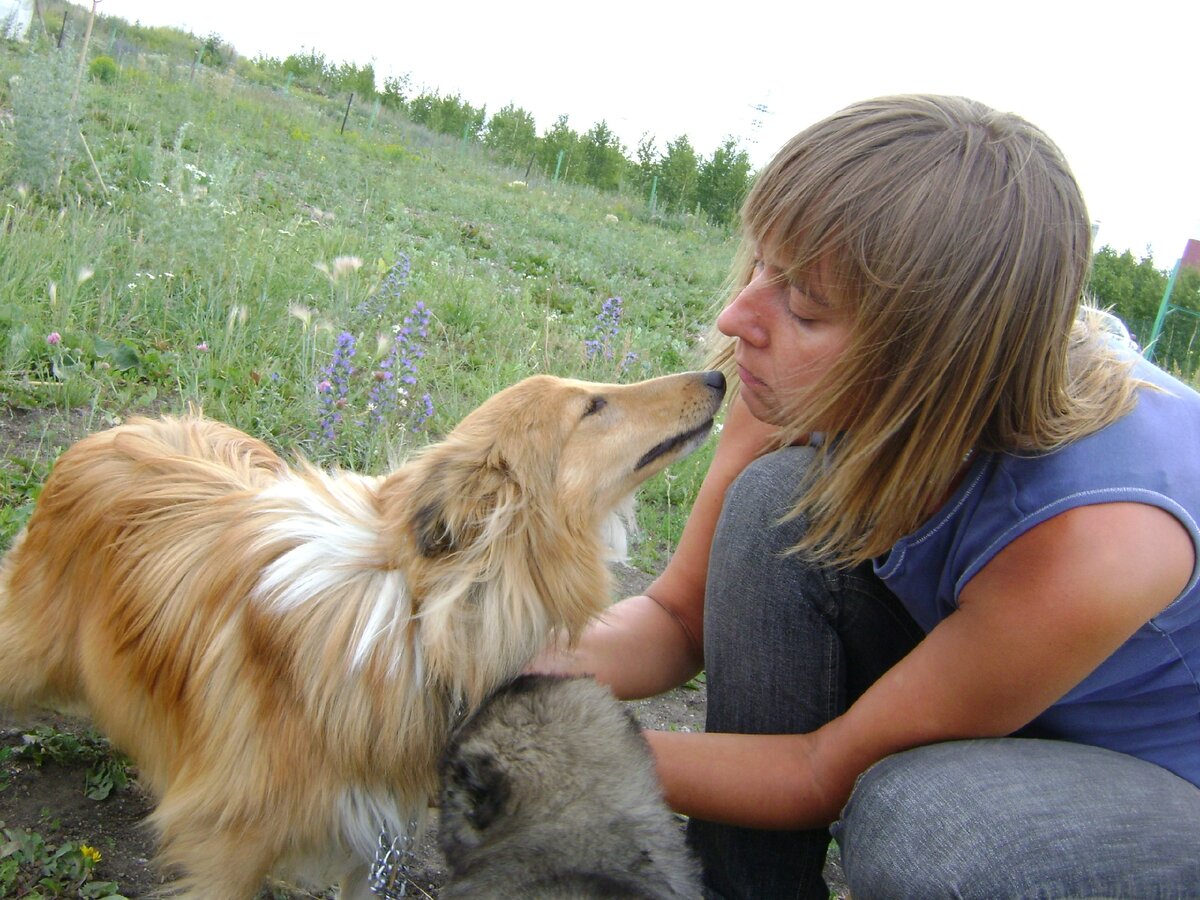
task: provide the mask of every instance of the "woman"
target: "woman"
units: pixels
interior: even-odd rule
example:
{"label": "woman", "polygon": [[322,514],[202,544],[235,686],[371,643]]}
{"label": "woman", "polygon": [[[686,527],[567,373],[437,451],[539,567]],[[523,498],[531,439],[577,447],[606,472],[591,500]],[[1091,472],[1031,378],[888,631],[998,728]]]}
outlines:
{"label": "woman", "polygon": [[715,897],[827,896],[820,874],[832,822],[853,896],[1200,896],[1200,591],[1197,572],[1200,501],[1200,395],[1090,330],[1079,308],[1090,259],[1090,224],[1077,184],[1055,145],[1024,120],[961,98],[910,95],[857,103],[796,135],[759,176],[743,209],[744,251],[731,298],[715,322],[725,339],[721,361],[739,386],[709,470],[673,559],[644,595],[621,601],[574,646],[546,654],[539,669],[594,674],[626,699],[663,692],[705,669],[709,694],[706,734],[648,732],[669,804],[686,815]]}

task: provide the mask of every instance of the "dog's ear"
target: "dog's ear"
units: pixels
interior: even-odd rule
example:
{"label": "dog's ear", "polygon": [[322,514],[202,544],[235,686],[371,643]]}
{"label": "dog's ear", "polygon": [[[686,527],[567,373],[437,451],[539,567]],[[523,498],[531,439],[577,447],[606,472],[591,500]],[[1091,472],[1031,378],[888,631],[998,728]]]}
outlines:
{"label": "dog's ear", "polygon": [[458,460],[437,469],[421,487],[416,495],[418,503],[411,522],[417,550],[428,559],[469,546],[501,503],[506,502],[517,486],[515,475],[497,447],[493,444],[483,457]]}
{"label": "dog's ear", "polygon": [[426,557],[436,557],[453,550],[455,544],[451,530],[444,515],[444,505],[438,501],[432,501],[418,509],[413,519],[413,527],[416,544],[421,554]]}
{"label": "dog's ear", "polygon": [[497,765],[495,758],[489,755],[468,755],[453,761],[451,777],[464,793],[467,805],[463,813],[468,822],[478,831],[483,832],[497,819],[504,810],[511,794],[511,785],[508,778]]}

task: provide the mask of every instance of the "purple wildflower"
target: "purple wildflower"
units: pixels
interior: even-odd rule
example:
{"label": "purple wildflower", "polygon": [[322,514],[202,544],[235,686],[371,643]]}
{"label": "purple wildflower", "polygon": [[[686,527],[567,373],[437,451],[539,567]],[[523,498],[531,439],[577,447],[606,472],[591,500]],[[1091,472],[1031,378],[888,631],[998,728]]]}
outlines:
{"label": "purple wildflower", "polygon": [[389,310],[399,299],[408,285],[411,269],[411,259],[405,254],[401,253],[396,261],[391,267],[375,294],[362,301],[355,309],[356,314],[368,319],[376,319],[386,316]]}
{"label": "purple wildflower", "polygon": [[400,410],[410,419],[412,430],[418,430],[432,414],[432,401],[428,394],[423,395],[420,410],[410,403],[414,387],[417,383],[418,361],[425,356],[424,343],[428,336],[429,312],[422,301],[418,301],[394,330],[394,336],[388,356],[380,364],[374,375],[369,401],[376,423],[384,424],[390,415]]}
{"label": "purple wildflower", "polygon": [[62,339],[60,333],[56,331],[53,331],[46,336],[46,343],[54,347],[60,345]]}
{"label": "purple wildflower", "polygon": [[337,338],[332,359],[323,372],[324,376],[317,386],[319,400],[322,412],[320,420],[321,433],[317,436],[331,450],[336,442],[337,430],[343,419],[342,411],[349,403],[350,380],[355,371],[353,361],[356,351],[356,340],[353,334],[343,331]]}
{"label": "purple wildflower", "polygon": [[623,300],[619,297],[610,297],[603,305],[600,312],[597,316],[593,332],[595,338],[584,341],[588,359],[590,360],[601,354],[607,359],[613,359],[613,344],[618,336],[623,309]]}

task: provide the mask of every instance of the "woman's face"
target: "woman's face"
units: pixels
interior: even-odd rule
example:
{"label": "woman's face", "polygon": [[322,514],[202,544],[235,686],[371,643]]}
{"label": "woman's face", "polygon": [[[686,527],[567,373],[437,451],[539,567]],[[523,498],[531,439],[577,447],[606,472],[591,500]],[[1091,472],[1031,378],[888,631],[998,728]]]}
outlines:
{"label": "woman's face", "polygon": [[[849,345],[852,327],[851,312],[846,303],[830,301],[828,266],[819,266],[803,284],[789,281],[775,259],[761,245],[756,251],[754,271],[751,280],[717,318],[717,327],[723,334],[737,339],[735,354],[744,400],[756,418],[768,424],[787,425],[789,404],[797,391],[809,388],[819,382]],[[836,430],[836,423],[815,423],[826,430]]]}

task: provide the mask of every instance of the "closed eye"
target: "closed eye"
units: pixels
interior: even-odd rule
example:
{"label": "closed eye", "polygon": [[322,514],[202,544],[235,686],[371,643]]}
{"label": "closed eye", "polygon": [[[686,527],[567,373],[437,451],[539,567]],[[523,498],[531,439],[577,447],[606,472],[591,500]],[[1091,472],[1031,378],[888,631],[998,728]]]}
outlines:
{"label": "closed eye", "polygon": [[585,418],[599,412],[607,405],[607,401],[602,396],[592,396],[583,416]]}

